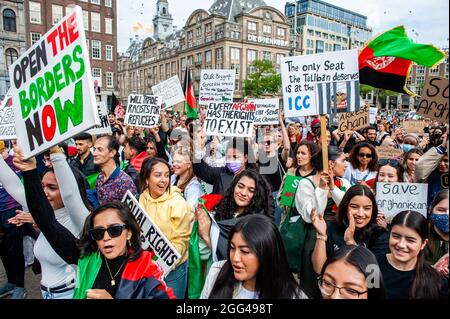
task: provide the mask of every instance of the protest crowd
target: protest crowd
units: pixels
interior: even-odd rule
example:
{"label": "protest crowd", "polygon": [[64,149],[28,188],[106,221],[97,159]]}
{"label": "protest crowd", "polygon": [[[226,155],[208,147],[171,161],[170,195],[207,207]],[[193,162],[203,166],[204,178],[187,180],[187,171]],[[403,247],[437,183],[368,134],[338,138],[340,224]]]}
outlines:
{"label": "protest crowd", "polygon": [[[163,94],[155,96],[132,95],[124,112],[121,105],[100,113],[107,120],[99,133],[96,95],[91,94],[89,64],[83,59],[82,31],[77,39],[72,33],[73,61],[84,66],[67,75],[67,87],[53,93],[58,96],[53,112],[50,104],[51,96],[39,97],[34,105],[32,76],[23,76],[12,91],[12,106],[15,110],[17,136],[0,140],[0,254],[7,281],[0,283],[0,298],[24,299],[27,293],[26,267],[41,275],[40,289],[43,299],[401,299],[448,299],[449,185],[448,103],[447,118],[424,117],[407,121],[395,114],[370,113],[369,106],[361,104],[358,96],[347,96],[349,103],[342,108],[333,101],[324,102],[321,95],[314,99],[320,107],[308,114],[300,112],[299,103],[306,107],[305,98],[300,102],[288,94],[293,85],[283,81],[284,108],[275,103],[252,101],[233,102],[233,95],[218,98],[214,88],[234,86],[234,80],[222,75],[216,85],[206,84],[198,103],[193,95],[191,76],[187,70],[181,99],[169,106]],[[302,61],[291,58],[281,72],[302,72],[295,66]],[[72,16],[60,22],[71,25],[79,21],[77,9]],[[350,58],[340,63],[343,74],[355,73],[348,69]],[[256,114],[260,104],[273,110],[260,117]],[[41,60],[51,66],[58,52],[55,44],[52,58]],[[177,103],[185,103],[185,111],[175,109]],[[345,92],[356,89],[351,79]],[[57,127],[52,129],[49,123],[56,118]]]}

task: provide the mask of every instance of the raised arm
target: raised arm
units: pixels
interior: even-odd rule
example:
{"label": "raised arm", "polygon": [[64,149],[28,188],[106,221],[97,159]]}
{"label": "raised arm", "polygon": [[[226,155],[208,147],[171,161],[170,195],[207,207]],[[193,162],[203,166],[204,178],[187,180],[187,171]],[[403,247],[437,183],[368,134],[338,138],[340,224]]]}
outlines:
{"label": "raised arm", "polygon": [[414,171],[415,175],[415,183],[421,183],[425,182],[432,172],[438,167],[439,163],[446,152],[446,148],[442,145],[437,146],[439,147],[434,147],[430,149],[416,162]]}
{"label": "raised arm", "polygon": [[283,140],[283,149],[281,155],[282,161],[283,159],[284,164],[286,164],[289,157],[289,152],[291,147],[289,138],[287,130],[284,121],[284,112],[280,110],[279,113],[279,121],[280,123]]}
{"label": "raised arm", "polygon": [[8,193],[22,206],[24,211],[28,211],[28,208],[24,191],[24,188],[21,182],[19,177],[17,175],[6,162],[0,154],[0,182]]}

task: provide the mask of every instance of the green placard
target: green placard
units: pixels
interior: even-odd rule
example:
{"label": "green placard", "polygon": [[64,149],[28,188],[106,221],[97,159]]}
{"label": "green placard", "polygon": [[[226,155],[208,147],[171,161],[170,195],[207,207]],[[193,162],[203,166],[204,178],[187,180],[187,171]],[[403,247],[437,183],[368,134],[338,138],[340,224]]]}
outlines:
{"label": "green placard", "polygon": [[300,176],[287,175],[285,181],[283,188],[281,197],[280,204],[286,206],[291,206],[292,203],[294,198],[298,183],[301,178]]}

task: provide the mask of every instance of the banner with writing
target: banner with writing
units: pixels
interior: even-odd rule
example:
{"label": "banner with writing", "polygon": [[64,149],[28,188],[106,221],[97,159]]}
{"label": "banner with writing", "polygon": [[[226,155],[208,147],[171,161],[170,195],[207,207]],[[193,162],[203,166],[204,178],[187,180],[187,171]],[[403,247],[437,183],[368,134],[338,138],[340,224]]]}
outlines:
{"label": "banner with writing", "polygon": [[9,89],[0,105],[0,140],[5,140],[16,139],[16,133],[14,115],[14,110],[12,106],[12,99],[11,92]]}
{"label": "banner with writing", "polygon": [[151,128],[155,127],[159,125],[161,104],[162,104],[162,100],[160,96],[142,95],[135,95],[131,94],[133,95],[129,95],[127,108],[124,121],[124,124],[133,126]]}
{"label": "banner with writing", "polygon": [[214,103],[209,104],[206,111],[205,129],[206,135],[227,136],[234,137],[251,137],[253,134],[254,122],[256,107],[255,103],[242,103],[238,102],[234,103]]}
{"label": "banner with writing", "polygon": [[185,101],[185,96],[184,96],[180,81],[177,75],[169,79],[158,84],[152,87],[153,94],[157,96],[161,96],[162,101],[165,105],[166,109],[170,109],[172,106],[184,101]]}
{"label": "banner with writing", "polygon": [[354,112],[359,111],[360,105],[359,82],[358,54],[357,50],[350,50],[336,52],[287,57],[282,59],[281,63],[282,89],[284,101],[285,115],[287,117],[309,116],[321,114],[327,114],[343,112]]}
{"label": "banner with writing", "polygon": [[203,105],[207,106],[212,102],[232,102],[234,93],[235,83],[235,70],[202,70],[201,73],[199,96],[199,105]]}
{"label": "banner with writing", "polygon": [[176,263],[181,258],[180,254],[159,228],[151,219],[130,191],[127,191],[122,200],[130,209],[134,216],[140,227],[141,233],[142,248],[145,250],[150,247],[154,252],[157,258],[155,261],[164,270],[164,277],[168,274]]}
{"label": "banner with writing", "polygon": [[378,111],[377,107],[370,107],[370,124],[374,125],[376,121],[376,117],[378,113]]}
{"label": "banner with writing", "polygon": [[254,123],[256,125],[279,125],[279,99],[256,99],[248,102],[256,104],[255,120]]}
{"label": "banner with writing", "polygon": [[368,106],[364,106],[357,112],[347,113],[343,113],[339,114],[339,124],[338,129],[341,134],[348,130],[357,130],[368,127],[370,123],[369,115],[370,107]]}
{"label": "banner with writing", "polygon": [[91,72],[89,51],[87,47],[81,8],[76,6],[73,12],[64,18],[48,32],[27,51],[10,67],[11,91],[15,113],[15,120],[18,145],[22,148],[25,159],[38,154],[100,123],[96,106],[96,100]]}
{"label": "banner with writing", "polygon": [[100,120],[100,125],[94,128],[87,131],[87,133],[91,134],[93,136],[108,134],[112,134],[112,131],[111,126],[108,119],[108,112],[107,108],[106,103],[105,101],[99,101],[101,102],[97,102],[97,108]]}
{"label": "banner with writing", "polygon": [[376,198],[378,207],[384,214],[387,220],[391,221],[393,217],[401,211],[410,210],[416,211],[427,217],[427,200],[428,184],[416,183],[376,183]]}
{"label": "banner with writing", "polygon": [[421,99],[418,105],[416,114],[439,122],[448,123],[449,117],[449,79],[440,77],[432,76],[434,77],[428,77],[427,81],[423,89]]}
{"label": "banner with writing", "polygon": [[403,150],[401,149],[397,149],[386,146],[377,146],[376,149],[377,154],[380,160],[381,159],[385,159],[389,160],[392,159],[396,159],[400,158],[403,154]]}
{"label": "banner with writing", "polygon": [[423,120],[404,120],[402,124],[402,126],[408,134],[409,133],[413,133],[421,135],[425,134],[424,133],[424,129],[426,126],[426,122]]}
{"label": "banner with writing", "polygon": [[290,175],[286,175],[286,176],[280,200],[280,204],[286,206],[290,206],[293,202],[296,190],[298,186],[298,184],[301,178],[298,176]]}

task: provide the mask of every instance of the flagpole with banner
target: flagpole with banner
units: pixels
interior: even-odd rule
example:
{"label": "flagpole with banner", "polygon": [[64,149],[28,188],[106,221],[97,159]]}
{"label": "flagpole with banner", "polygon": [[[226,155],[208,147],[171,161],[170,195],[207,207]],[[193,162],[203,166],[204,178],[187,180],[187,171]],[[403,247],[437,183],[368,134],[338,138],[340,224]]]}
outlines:
{"label": "flagpole with banner", "polygon": [[328,165],[328,154],[327,135],[327,122],[326,115],[320,115],[321,133],[322,156],[323,164],[323,172],[327,172],[329,168]]}

